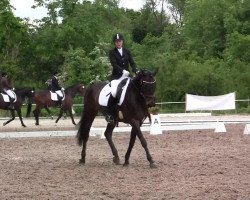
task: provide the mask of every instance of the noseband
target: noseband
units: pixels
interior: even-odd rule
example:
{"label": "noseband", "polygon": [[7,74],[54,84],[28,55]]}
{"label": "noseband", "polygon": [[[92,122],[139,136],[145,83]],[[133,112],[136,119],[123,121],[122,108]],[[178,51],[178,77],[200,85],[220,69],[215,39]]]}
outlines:
{"label": "noseband", "polygon": [[156,80],[148,82],[149,81],[143,81],[142,79],[141,84],[141,89],[142,91],[140,91],[141,95],[145,98],[143,99],[148,98],[155,98],[154,95],[155,94],[146,94],[142,92],[143,90],[143,86],[146,85],[152,86],[151,85],[153,86],[153,84],[156,84]]}
{"label": "noseband", "polygon": [[155,98],[154,94],[146,94],[143,88],[147,85],[152,86],[155,84],[156,84],[156,80],[152,81],[148,81],[140,80],[139,85],[140,83],[139,87],[132,81],[133,84],[132,84],[140,94],[147,103],[147,99],[155,99]]}

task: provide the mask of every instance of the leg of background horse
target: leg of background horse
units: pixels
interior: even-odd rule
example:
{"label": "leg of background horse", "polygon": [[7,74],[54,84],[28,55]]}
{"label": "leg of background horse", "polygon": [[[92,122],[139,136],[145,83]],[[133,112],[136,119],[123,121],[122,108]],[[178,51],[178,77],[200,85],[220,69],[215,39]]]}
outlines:
{"label": "leg of background horse", "polygon": [[53,120],[53,115],[52,117],[51,112],[47,106],[45,107],[44,107],[48,113],[51,119]]}
{"label": "leg of background horse", "polygon": [[113,162],[117,165],[119,165],[120,164],[120,160],[118,154],[118,152],[113,142],[112,138],[112,134],[114,129],[116,125],[115,122],[113,125],[112,123],[108,123],[107,127],[104,134],[108,142],[111,149],[112,153],[114,157],[113,158]]}
{"label": "leg of background horse", "polygon": [[7,121],[3,123],[3,126],[7,125],[9,123],[15,119],[15,110],[10,110],[12,118]]}
{"label": "leg of background horse", "polygon": [[76,125],[76,123],[75,123],[72,111],[72,109],[71,107],[68,111],[73,124]]}
{"label": "leg of background horse", "polygon": [[136,138],[136,130],[133,128],[132,127],[130,138],[129,146],[125,156],[125,161],[123,165],[123,166],[127,166],[129,165],[129,161],[130,155],[134,145]]}
{"label": "leg of background horse", "polygon": [[23,122],[21,111],[21,107],[20,109],[17,109],[17,113],[23,127],[27,127],[26,126]]}
{"label": "leg of background horse", "polygon": [[57,123],[62,116],[64,111],[63,110],[61,107],[59,114],[59,115],[56,121],[54,122]]}
{"label": "leg of background horse", "polygon": [[36,122],[35,125],[39,125],[39,120],[40,108],[36,107],[34,111],[33,112]]}
{"label": "leg of background horse", "polygon": [[138,137],[140,140],[141,144],[145,150],[146,152],[147,160],[149,161],[150,165],[151,168],[155,168],[157,166],[154,163],[154,162],[147,146],[147,143],[140,129],[140,125],[139,121],[135,121],[131,124],[132,126],[136,131],[136,133]]}

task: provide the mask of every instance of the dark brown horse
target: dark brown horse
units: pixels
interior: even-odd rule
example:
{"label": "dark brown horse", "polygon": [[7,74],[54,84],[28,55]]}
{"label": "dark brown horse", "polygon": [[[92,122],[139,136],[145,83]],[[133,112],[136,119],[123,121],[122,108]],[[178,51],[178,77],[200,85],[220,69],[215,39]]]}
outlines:
{"label": "dark brown horse", "polygon": [[[68,112],[71,118],[73,124],[76,125],[76,124],[73,117],[72,108],[73,104],[73,100],[77,93],[83,96],[84,96],[85,92],[85,88],[84,88],[83,84],[78,84],[68,87],[65,91],[65,98],[62,103],[62,107],[61,107],[59,115],[56,121],[56,124],[62,116],[64,112]],[[39,125],[39,116],[41,112],[41,109],[51,107],[57,107],[59,102],[51,100],[51,95],[49,90],[40,90],[42,91],[37,91],[35,92],[33,100],[36,105],[35,109],[34,109],[33,113],[35,117],[36,123],[34,124]]]}
{"label": "dark brown horse", "polygon": [[17,111],[18,116],[23,127],[27,127],[26,126],[23,122],[21,111],[21,108],[23,104],[26,99],[28,100],[28,107],[31,107],[31,100],[34,94],[34,89],[29,87],[27,87],[25,88],[15,89],[14,91],[16,94],[17,99],[15,103],[14,101],[14,110],[9,108],[9,102],[4,102],[3,97],[4,96],[0,95],[0,109],[6,110],[10,110],[12,118],[2,124],[5,126],[6,125],[15,119],[15,111]]}
{"label": "dark brown horse", "polygon": [[[130,80],[124,100],[123,104],[119,108],[119,109],[123,116],[121,120],[118,114],[115,118],[115,123],[108,123],[104,134],[108,142],[112,152],[113,156],[113,162],[116,164],[120,164],[120,159],[116,148],[112,140],[112,134],[115,127],[118,121],[130,124],[132,126],[130,140],[128,148],[125,157],[125,161],[124,166],[129,165],[129,158],[137,136],[146,152],[146,155],[151,167],[155,167],[154,162],[149,152],[146,141],[142,133],[140,128],[143,122],[146,118],[150,116],[149,113],[148,108],[155,105],[155,96],[156,82],[155,78],[156,72],[152,72],[145,70],[141,70],[134,78]],[[101,83],[90,85],[86,90],[84,101],[84,109],[81,118],[77,135],[79,145],[83,145],[81,156],[80,163],[84,164],[85,162],[87,141],[88,141],[90,129],[93,121],[97,115],[98,111],[104,111],[105,107],[99,105],[98,100],[100,92],[106,83]]]}

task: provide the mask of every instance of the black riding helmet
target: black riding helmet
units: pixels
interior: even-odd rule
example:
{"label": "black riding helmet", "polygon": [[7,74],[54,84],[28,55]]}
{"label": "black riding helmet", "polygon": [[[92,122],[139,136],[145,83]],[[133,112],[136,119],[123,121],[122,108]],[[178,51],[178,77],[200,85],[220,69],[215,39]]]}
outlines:
{"label": "black riding helmet", "polygon": [[6,72],[2,72],[1,76],[3,77],[7,76],[7,73]]}
{"label": "black riding helmet", "polygon": [[53,74],[51,75],[56,76],[59,74],[58,71],[54,70],[56,71],[53,71]]}
{"label": "black riding helmet", "polygon": [[122,34],[118,33],[116,33],[113,37],[113,42],[115,42],[117,40],[124,40],[124,38]]}

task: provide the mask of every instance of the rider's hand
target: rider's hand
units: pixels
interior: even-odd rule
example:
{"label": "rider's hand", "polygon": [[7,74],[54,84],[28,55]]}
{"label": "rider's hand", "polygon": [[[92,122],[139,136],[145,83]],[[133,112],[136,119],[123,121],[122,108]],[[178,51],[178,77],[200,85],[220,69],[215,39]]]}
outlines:
{"label": "rider's hand", "polygon": [[60,89],[65,90],[63,87]]}
{"label": "rider's hand", "polygon": [[123,75],[124,76],[129,76],[129,71],[125,70],[122,71]]}

